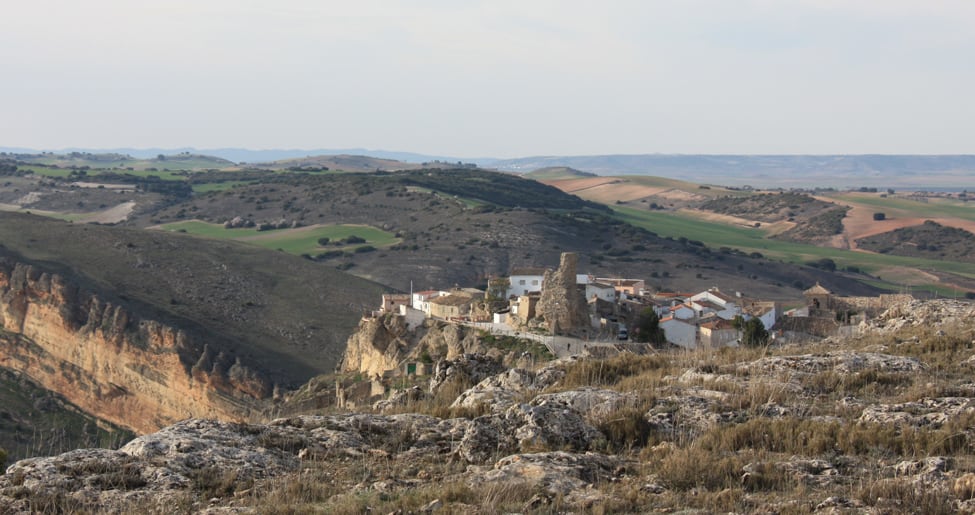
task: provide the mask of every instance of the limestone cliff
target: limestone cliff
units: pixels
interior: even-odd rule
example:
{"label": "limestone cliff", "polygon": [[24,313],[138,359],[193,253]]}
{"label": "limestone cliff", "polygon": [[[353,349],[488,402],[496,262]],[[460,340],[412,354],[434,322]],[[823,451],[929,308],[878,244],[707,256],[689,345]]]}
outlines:
{"label": "limestone cliff", "polygon": [[362,319],[357,330],[348,340],[341,366],[343,372],[364,373],[371,377],[381,376],[385,371],[399,369],[404,363],[422,361],[435,361],[441,359],[453,359],[462,354],[484,350],[474,329],[467,327],[428,319],[421,325],[413,329],[409,329],[403,317],[391,314],[379,317]]}
{"label": "limestone cliff", "polygon": [[105,300],[94,292],[86,291],[60,275],[46,272],[34,266],[4,258],[0,260],[0,367],[21,371],[46,388],[60,394],[90,414],[142,433],[153,431],[184,418],[202,416],[225,419],[240,419],[247,415],[259,399],[270,395],[272,387],[262,375],[227,352],[211,348],[201,337],[156,320],[145,318],[120,305]]}

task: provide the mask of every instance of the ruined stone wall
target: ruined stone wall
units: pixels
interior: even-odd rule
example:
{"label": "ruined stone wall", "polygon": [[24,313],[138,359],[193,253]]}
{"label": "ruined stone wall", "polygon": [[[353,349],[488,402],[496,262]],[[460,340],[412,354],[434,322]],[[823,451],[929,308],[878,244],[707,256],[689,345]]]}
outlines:
{"label": "ruined stone wall", "polygon": [[548,329],[552,334],[577,334],[584,332],[590,328],[590,319],[588,315],[588,305],[582,293],[576,283],[577,257],[576,253],[562,253],[559,268],[554,271],[546,271],[543,282],[541,295],[537,308],[537,314],[543,318]]}
{"label": "ruined stone wall", "polygon": [[874,297],[834,297],[837,311],[846,309],[856,311],[879,311],[887,309],[892,306],[907,303],[913,300],[912,296],[908,294],[884,294]]}

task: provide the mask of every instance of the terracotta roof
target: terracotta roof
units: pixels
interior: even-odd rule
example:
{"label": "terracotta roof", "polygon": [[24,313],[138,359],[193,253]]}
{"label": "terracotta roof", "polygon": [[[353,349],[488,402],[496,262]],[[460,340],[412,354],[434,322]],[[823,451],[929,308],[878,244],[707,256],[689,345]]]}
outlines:
{"label": "terracotta roof", "polygon": [[723,319],[719,319],[714,321],[701,324],[701,328],[706,328],[712,330],[727,330],[734,329],[733,324],[729,321]]}

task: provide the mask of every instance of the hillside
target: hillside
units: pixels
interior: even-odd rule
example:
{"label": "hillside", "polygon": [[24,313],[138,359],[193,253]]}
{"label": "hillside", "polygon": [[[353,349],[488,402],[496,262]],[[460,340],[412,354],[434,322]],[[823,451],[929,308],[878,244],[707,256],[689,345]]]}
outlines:
{"label": "hillside", "polygon": [[361,252],[337,251],[331,243],[306,252],[308,257],[403,291],[419,288],[485,284],[489,276],[507,274],[513,266],[556,266],[561,251],[579,252],[584,272],[644,277],[660,288],[689,288],[719,285],[729,290],[746,289],[758,295],[794,296],[794,288],[810,286],[818,280],[844,288],[845,281],[825,276],[815,269],[800,269],[728,252],[717,254],[693,241],[661,238],[651,232],[616,221],[608,207],[565,194],[558,189],[509,174],[464,169],[362,174],[280,174],[256,184],[242,184],[230,189],[205,193],[145,216],[135,216],[128,223],[142,227],[195,219],[219,225],[238,216],[259,223],[283,220],[304,225],[363,224],[389,233],[400,242],[376,246]]}
{"label": "hillside", "polygon": [[[75,224],[31,215],[0,213],[0,367],[27,375],[32,383],[54,392],[86,414],[138,432],[148,432],[188,416],[207,416],[230,420],[246,419],[269,408],[272,399],[317,375],[334,371],[346,341],[363,313],[374,306],[383,287],[287,254],[231,242],[222,242],[157,231]],[[37,397],[17,382],[3,383],[11,398]],[[44,411],[18,413],[28,427],[43,427]],[[76,428],[84,422],[70,422],[65,438],[88,438]],[[43,442],[57,442],[45,436],[36,438]]]}
{"label": "hillside", "polygon": [[62,168],[85,168],[143,170],[149,169],[170,170],[216,169],[234,166],[233,162],[217,157],[206,155],[183,152],[175,154],[159,154],[151,158],[135,158],[128,154],[110,153],[70,152],[64,154],[54,153],[28,154],[18,153],[9,153],[0,157],[12,159],[25,164],[37,164]]}
{"label": "hillside", "polygon": [[545,167],[523,174],[523,177],[529,178],[540,181],[562,179],[589,177],[595,177],[596,174],[585,172],[569,167]]}
{"label": "hillside", "polygon": [[23,374],[0,368],[0,440],[0,448],[8,452],[8,463],[32,456],[56,454],[83,447],[100,447],[115,448],[133,437],[132,433],[100,420],[84,412],[63,397],[41,387]]}
{"label": "hillside", "polygon": [[360,155],[344,155],[313,155],[305,157],[284,159],[271,162],[252,164],[248,166],[277,170],[296,169],[323,169],[350,172],[362,172],[408,170],[422,168],[420,164],[389,159],[385,159]]}
{"label": "hillside", "polygon": [[40,217],[8,213],[0,215],[0,250],[5,256],[59,274],[113,302],[164,321],[206,334],[216,343],[238,347],[240,354],[259,363],[273,357],[274,367],[267,372],[283,384],[296,384],[323,370],[330,371],[336,363],[335,351],[342,346],[363,312],[375,304],[382,286],[292,256],[228,241],[205,240],[172,233],[90,225],[77,225]]}
{"label": "hillside", "polygon": [[[964,192],[895,193],[862,187],[854,191],[819,190],[815,191],[765,192],[748,189],[732,189],[655,177],[632,176],[547,180],[543,182],[584,198],[610,206],[623,220],[666,236],[698,240],[712,247],[733,249],[748,254],[760,254],[793,263],[806,264],[827,259],[849,270],[868,273],[851,275],[850,279],[892,289],[922,288],[941,295],[956,296],[975,287],[975,269],[967,261],[936,253],[916,254],[922,261],[891,253],[855,252],[859,240],[931,220],[945,226],[971,231],[975,228],[975,214]],[[885,220],[877,221],[873,217],[878,211],[886,214]]]}
{"label": "hillside", "polygon": [[480,165],[497,169],[522,173],[541,168],[562,166],[606,176],[629,175],[659,176],[695,182],[741,187],[748,185],[757,188],[856,188],[866,186],[884,189],[889,188],[914,190],[931,189],[961,189],[970,186],[971,173],[975,170],[975,156],[971,155],[705,155],[683,154],[636,154],[630,155],[547,156],[481,160]]}
{"label": "hillside", "polygon": [[975,262],[975,235],[965,230],[951,227],[946,227],[929,220],[920,225],[902,228],[857,240],[858,247],[862,249],[885,254],[969,262]]}

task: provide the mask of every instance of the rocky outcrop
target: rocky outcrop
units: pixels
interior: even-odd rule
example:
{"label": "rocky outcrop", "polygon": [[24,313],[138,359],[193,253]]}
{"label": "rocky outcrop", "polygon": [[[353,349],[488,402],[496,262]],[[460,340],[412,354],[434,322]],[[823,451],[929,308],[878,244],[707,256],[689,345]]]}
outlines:
{"label": "rocky outcrop", "polygon": [[144,318],[124,307],[105,300],[58,275],[45,272],[29,265],[0,259],[0,366],[22,372],[44,387],[57,393],[90,414],[138,432],[150,432],[180,419],[197,416],[233,419],[246,416],[257,400],[269,396],[273,387],[263,376],[236,357],[208,346],[198,338],[182,330],[149,318]]}
{"label": "rocky outcrop", "polygon": [[[401,466],[426,460],[446,460],[473,442],[463,436],[476,426],[467,419],[442,419],[412,414],[388,416],[349,414],[330,416],[308,416],[280,419],[264,425],[239,424],[197,419],[186,420],[152,434],[139,437],[118,450],[94,449],[75,450],[58,456],[22,460],[10,466],[0,478],[0,513],[28,513],[34,511],[71,511],[130,512],[136,508],[152,511],[186,511],[185,504],[203,491],[210,495],[247,494],[252,485],[273,477],[298,473],[306,462],[326,462],[330,471],[349,461],[364,465],[373,457],[390,467],[394,461]],[[599,454],[555,451],[510,456],[493,442],[490,449],[480,449],[471,469],[458,479],[476,488],[494,483],[524,484],[552,495],[566,495],[587,485],[604,482],[618,474],[623,459]],[[586,448],[587,443],[577,438],[592,439],[595,432],[555,413],[566,409],[531,408],[523,406],[511,412],[512,437],[525,449],[546,443],[576,449]],[[417,486],[417,481],[392,478],[355,486],[359,489],[393,491]]]}
{"label": "rocky outcrop", "polygon": [[504,368],[500,359],[490,357],[486,355],[474,353],[475,354],[465,354],[452,359],[445,360],[438,362],[430,380],[429,389],[431,393],[435,393],[446,385],[454,383],[465,384],[475,384],[488,377],[502,372]]}
{"label": "rocky outcrop", "polygon": [[946,327],[972,320],[975,316],[975,305],[970,303],[947,299],[931,300],[913,300],[892,304],[880,316],[861,325],[862,330],[887,334],[896,332],[905,327]]}
{"label": "rocky outcrop", "polygon": [[478,463],[516,452],[529,452],[556,449],[568,449],[576,451],[587,451],[603,434],[587,423],[580,414],[572,410],[563,402],[546,400],[535,404],[517,404],[510,407],[502,414],[489,415],[475,418],[465,433],[457,451],[460,456],[471,463]]}
{"label": "rocky outcrop", "polygon": [[551,334],[576,334],[584,332],[590,328],[587,303],[577,287],[577,266],[578,256],[574,253],[562,253],[560,261],[560,265],[557,270],[547,270],[544,275],[541,294],[537,308],[537,313],[543,320]]}
{"label": "rocky outcrop", "polygon": [[394,314],[387,314],[379,317],[368,317],[362,319],[357,330],[348,339],[340,367],[341,371],[367,374],[370,377],[382,376],[386,371],[398,369],[403,363],[429,360],[454,359],[464,354],[483,350],[475,330],[465,326],[437,321],[429,319],[414,329],[409,328],[404,317]]}

